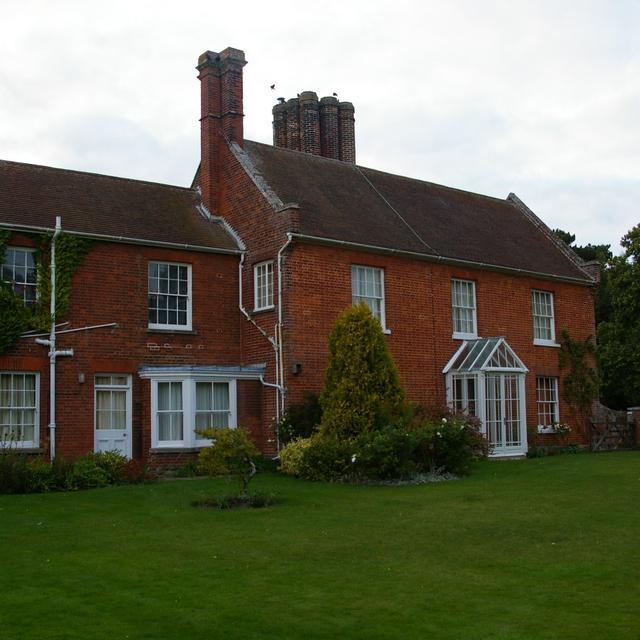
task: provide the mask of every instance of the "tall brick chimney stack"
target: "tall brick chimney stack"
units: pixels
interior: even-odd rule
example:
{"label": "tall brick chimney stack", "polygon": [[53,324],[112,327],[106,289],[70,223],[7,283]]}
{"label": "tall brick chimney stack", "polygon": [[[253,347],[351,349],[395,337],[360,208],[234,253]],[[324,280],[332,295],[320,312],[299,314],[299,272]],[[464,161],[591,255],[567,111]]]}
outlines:
{"label": "tall brick chimney stack", "polygon": [[323,156],[355,164],[355,123],[353,103],[348,102],[340,102],[334,97],[323,97],[319,102],[316,92],[306,91],[287,101],[281,98],[273,108],[273,134],[274,146]]}
{"label": "tall brick chimney stack", "polygon": [[203,200],[209,210],[215,213],[219,212],[219,188],[221,161],[221,149],[225,139],[243,145],[243,92],[242,69],[246,63],[244,52],[238,49],[227,48],[220,53],[208,51],[199,56],[197,67],[201,84],[201,150],[200,183]]}

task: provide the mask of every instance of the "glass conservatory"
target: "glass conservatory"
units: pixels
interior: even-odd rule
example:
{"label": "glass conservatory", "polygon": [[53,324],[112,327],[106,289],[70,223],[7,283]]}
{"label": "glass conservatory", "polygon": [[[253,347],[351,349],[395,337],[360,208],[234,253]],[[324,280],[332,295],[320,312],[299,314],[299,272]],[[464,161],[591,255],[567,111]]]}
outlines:
{"label": "glass conservatory", "polygon": [[447,402],[453,409],[479,418],[490,444],[490,456],[497,457],[525,455],[527,448],[525,390],[525,377],[528,370],[503,337],[465,340],[442,371],[446,377]]}

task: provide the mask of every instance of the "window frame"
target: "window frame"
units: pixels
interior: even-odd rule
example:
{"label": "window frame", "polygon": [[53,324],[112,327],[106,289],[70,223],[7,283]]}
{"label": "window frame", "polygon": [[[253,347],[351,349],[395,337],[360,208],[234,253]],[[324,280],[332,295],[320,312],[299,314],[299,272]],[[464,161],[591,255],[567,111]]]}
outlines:
{"label": "window frame", "polygon": [[[149,260],[147,267],[147,320],[149,329],[158,330],[185,331],[192,331],[192,299],[193,295],[192,278],[192,265],[188,263],[184,263],[160,260]],[[162,293],[158,291],[152,293],[150,285],[151,277],[150,269],[152,264],[161,265],[183,267],[187,268],[187,282],[186,309],[187,319],[186,324],[158,323],[153,323],[150,321],[149,314],[151,310],[150,299],[151,295],[162,295],[173,296],[177,298],[184,297],[180,294]]]}
{"label": "window frame", "polygon": [[[536,289],[532,289],[531,303],[532,317],[533,344],[539,346],[550,346],[557,347],[559,346],[556,341],[555,322],[555,304],[553,292]],[[535,309],[536,306],[535,301],[536,295],[548,296],[549,300],[549,306],[551,310],[551,315],[542,315],[536,314]],[[550,319],[550,338],[544,338],[536,337],[536,318]]]}
{"label": "window frame", "polygon": [[[254,311],[262,311],[274,308],[274,260],[267,260],[253,265],[254,283]],[[261,278],[260,269],[266,269],[266,304],[261,304],[260,295],[261,288],[259,283]]]}
{"label": "window frame", "polygon": [[[385,273],[384,267],[377,267],[368,265],[356,264],[351,264],[351,283],[352,305],[355,306],[361,301],[365,302],[374,315],[380,322],[383,332],[390,333],[386,325],[386,316]],[[379,274],[380,278],[380,284],[381,296],[368,296],[356,294],[355,287],[357,279],[355,276],[358,269],[363,269],[375,274]],[[369,303],[369,300],[380,300],[380,316],[379,318]]]}
{"label": "window frame", "polygon": [[[36,303],[39,295],[38,289],[37,262],[35,258],[37,253],[35,248],[10,245],[6,245],[4,260],[0,267],[0,273],[6,269],[12,271],[12,280],[3,280],[11,285],[16,295],[22,298],[24,304],[28,306]],[[16,252],[21,252],[25,254],[29,254],[33,256],[33,268],[35,272],[35,278],[34,282],[28,282],[25,274],[25,282],[16,282],[15,275],[16,262],[10,265],[6,262],[8,250]],[[25,294],[29,287],[34,289],[34,296],[33,300],[26,300]],[[27,265],[25,263],[25,269],[28,269]],[[17,287],[22,290],[16,290]]]}
{"label": "window frame", "polygon": [[[17,409],[19,411],[34,410],[34,431],[32,440],[4,440],[0,434],[0,444],[5,444],[8,442],[16,448],[31,449],[36,449],[40,447],[40,373],[32,371],[11,371],[1,370],[0,375],[5,375],[16,376],[20,375],[24,376],[28,375],[34,377],[35,385],[34,384],[35,403],[33,407],[24,406]],[[10,410],[17,410],[9,404],[5,409]]]}
{"label": "window frame", "polygon": [[[477,322],[477,300],[476,281],[459,278],[451,278],[451,302],[452,324],[452,339],[474,339],[478,337]],[[456,284],[471,285],[471,289],[473,293],[473,307],[464,307],[455,305],[455,288]],[[456,331],[456,319],[455,310],[457,309],[472,310],[473,332]]]}
{"label": "window frame", "polygon": [[[196,375],[181,375],[177,373],[170,373],[166,375],[149,376],[151,384],[151,443],[152,449],[191,449],[209,446],[212,442],[207,439],[199,438],[195,432],[196,414],[196,382],[209,382],[224,383],[228,384],[229,404],[229,423],[228,428],[233,429],[237,428],[237,389],[236,378],[204,374]],[[182,440],[159,440],[158,423],[158,383],[181,383],[182,413]]]}
{"label": "window frame", "polygon": [[[555,425],[560,423],[559,388],[559,378],[555,376],[536,375],[536,407],[537,427],[538,433],[555,433]],[[552,400],[541,399],[541,390],[540,381],[545,380],[553,382],[552,388],[553,396]],[[547,406],[551,405],[552,411],[555,415],[555,420],[552,417],[551,424],[543,424],[541,420],[541,414],[544,416],[549,411],[541,411],[541,405]],[[545,392],[550,389],[544,389]]]}

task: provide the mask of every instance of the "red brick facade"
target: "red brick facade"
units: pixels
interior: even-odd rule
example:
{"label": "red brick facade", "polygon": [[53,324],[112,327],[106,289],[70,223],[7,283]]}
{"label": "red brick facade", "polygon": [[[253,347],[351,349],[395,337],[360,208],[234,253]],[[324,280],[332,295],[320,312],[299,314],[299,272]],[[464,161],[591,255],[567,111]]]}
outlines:
{"label": "red brick facade", "polygon": [[[452,278],[475,282],[478,337],[503,336],[528,369],[525,381],[526,425],[537,425],[536,376],[559,378],[560,420],[571,422],[571,410],[563,401],[558,347],[533,345],[532,289],[553,293],[556,340],[566,326],[574,339],[584,339],[595,334],[593,292],[589,277],[526,276],[524,269],[471,266],[474,260],[450,260],[404,251],[355,250],[352,244],[298,237],[302,222],[323,214],[317,203],[293,202],[282,202],[258,173],[243,148],[242,51],[228,48],[221,53],[207,52],[198,59],[202,94],[201,130],[202,158],[197,179],[207,211],[222,218],[236,236],[243,252],[231,250],[220,235],[208,252],[204,247],[168,248],[168,242],[138,244],[96,239],[74,277],[68,318],[72,329],[116,323],[112,326],[59,334],[58,349],[74,349],[74,356],[57,359],[57,452],[70,457],[94,450],[95,393],[93,380],[97,374],[127,374],[131,380],[131,455],[159,464],[179,464],[194,454],[195,448],[154,449],[152,426],[154,415],[149,367],[234,368],[237,372],[237,425],[249,429],[265,455],[277,452],[271,425],[282,409],[302,399],[304,391],[321,391],[327,360],[327,337],[339,313],[352,303],[352,265],[383,269],[387,340],[410,400],[430,405],[443,405],[447,400],[443,369],[462,341],[452,338]],[[274,108],[276,142],[291,149],[302,149],[312,139],[310,152],[354,162],[353,105],[326,98],[318,105],[316,94],[304,93],[305,100],[291,100]],[[191,265],[192,328],[188,330],[150,330],[148,319],[148,264],[154,261]],[[48,449],[49,364],[46,347],[22,337],[14,349],[0,356],[0,372],[35,372],[39,373],[39,450]],[[273,261],[273,307],[254,310],[254,266],[265,261]],[[367,177],[361,176],[361,193],[373,194],[391,208]],[[10,245],[33,246],[33,236],[14,232]],[[463,212],[472,206],[458,192],[452,206]],[[514,230],[543,235],[528,219]],[[405,181],[407,193],[420,195],[420,183]],[[587,444],[574,423],[570,441]],[[168,197],[185,197],[167,192],[165,217],[174,211]],[[510,208],[499,215],[522,217]],[[322,197],[331,202],[332,194],[321,191]],[[290,118],[278,120],[286,108]],[[241,369],[254,367],[245,377]],[[349,175],[362,174],[355,166]],[[348,183],[341,192],[350,194]],[[194,189],[188,197],[199,198]]]}
{"label": "red brick facade", "polygon": [[[241,338],[241,319],[237,310],[238,290],[238,256],[233,256],[95,241],[74,277],[68,318],[73,328],[116,323],[116,327],[98,328],[57,335],[58,349],[74,349],[73,357],[59,357],[57,363],[57,451],[63,456],[77,456],[94,449],[94,379],[97,374],[118,373],[132,376],[132,455],[137,458],[147,458],[151,449],[151,430],[150,381],[138,376],[140,365],[196,366],[201,365],[237,366],[254,363],[244,360]],[[148,265],[151,260],[192,265],[192,331],[148,329]],[[21,338],[13,350],[0,356],[0,371],[39,372],[40,388],[40,407],[39,426],[41,448],[48,449],[48,426],[49,361],[46,347],[36,344],[33,338]],[[251,431],[257,443],[267,451],[272,445],[261,414],[262,387],[258,380],[238,380],[237,385],[237,423]],[[156,452],[153,456],[155,461],[165,463],[184,458],[181,454]],[[14,234],[10,240],[11,246],[31,246],[32,238],[23,234]]]}

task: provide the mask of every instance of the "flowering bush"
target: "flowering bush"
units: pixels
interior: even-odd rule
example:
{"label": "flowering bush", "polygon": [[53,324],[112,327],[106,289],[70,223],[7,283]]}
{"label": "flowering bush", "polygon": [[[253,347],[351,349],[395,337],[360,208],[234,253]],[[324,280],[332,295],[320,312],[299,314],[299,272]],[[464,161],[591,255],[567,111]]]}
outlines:
{"label": "flowering bush", "polygon": [[477,419],[462,415],[455,415],[447,411],[427,417],[423,409],[411,411],[393,423],[351,439],[341,440],[335,437],[318,434],[309,439],[297,440],[284,449],[281,455],[281,470],[287,474],[314,480],[338,480],[357,481],[371,479],[381,480],[406,479],[419,474],[427,473],[464,475],[470,472],[473,460],[487,455],[488,450],[487,441],[480,432]]}

